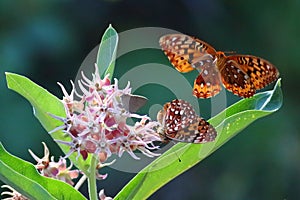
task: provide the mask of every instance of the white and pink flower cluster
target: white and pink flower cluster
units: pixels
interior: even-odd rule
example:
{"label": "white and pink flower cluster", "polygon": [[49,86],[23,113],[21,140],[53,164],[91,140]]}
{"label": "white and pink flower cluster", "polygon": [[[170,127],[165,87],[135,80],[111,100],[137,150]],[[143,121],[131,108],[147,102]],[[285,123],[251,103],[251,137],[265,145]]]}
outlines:
{"label": "white and pink flower cluster", "polygon": [[[109,80],[108,75],[101,79],[99,74],[98,67],[96,66],[95,74],[92,74],[92,80],[88,79],[82,72],[82,80],[78,81],[79,88],[82,94],[75,90],[74,82],[71,82],[73,89],[69,95],[63,86],[59,83],[64,95],[63,102],[66,112],[66,117],[61,117],[50,114],[51,116],[65,123],[49,132],[51,133],[60,130],[73,139],[70,142],[57,140],[57,142],[70,146],[70,152],[65,156],[67,157],[74,152],[77,152],[77,157],[82,156],[85,160],[90,153],[98,156],[100,162],[102,163],[113,154],[117,154],[120,158],[125,151],[129,153],[134,159],[139,159],[133,151],[138,150],[147,156],[151,157],[160,155],[151,151],[159,148],[159,146],[154,145],[153,141],[161,141],[160,135],[156,132],[156,128],[159,124],[155,121],[151,121],[149,117],[136,114],[130,112],[123,97],[131,97],[131,89],[129,84],[123,89],[119,89],[117,79],[114,79],[114,84]],[[132,125],[128,125],[125,121],[129,118],[135,118],[141,120]]]}
{"label": "white and pink flower cluster", "polygon": [[67,183],[74,186],[74,182],[71,180],[78,177],[80,173],[80,171],[75,169],[76,170],[72,170],[72,163],[68,168],[66,163],[66,159],[65,159],[61,157],[57,163],[56,161],[55,163],[53,155],[50,160],[50,154],[49,150],[47,146],[43,141],[42,143],[44,147],[44,155],[41,159],[36,155],[29,149],[29,152],[34,159],[36,160],[37,164],[35,165],[36,169],[40,172],[41,175],[55,179],[57,179]]}

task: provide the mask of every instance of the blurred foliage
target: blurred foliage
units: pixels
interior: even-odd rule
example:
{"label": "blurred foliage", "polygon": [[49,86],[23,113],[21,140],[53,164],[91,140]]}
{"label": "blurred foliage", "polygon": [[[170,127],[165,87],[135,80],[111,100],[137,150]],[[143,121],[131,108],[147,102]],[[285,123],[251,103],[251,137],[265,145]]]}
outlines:
{"label": "blurred foliage", "polygon": [[[5,71],[13,72],[25,75],[59,97],[63,95],[56,83],[58,81],[70,88],[69,80],[74,78],[84,58],[100,41],[100,37],[110,22],[118,32],[140,27],[163,27],[172,29],[201,38],[220,50],[257,55],[267,59],[276,65],[281,73],[284,98],[284,105],[278,112],[253,124],[211,156],[158,191],[151,199],[295,199],[300,196],[298,188],[300,184],[300,125],[297,119],[300,110],[298,105],[300,85],[297,81],[300,74],[299,62],[300,24],[300,4],[299,0],[271,1],[203,0],[199,1],[187,0],[161,1],[157,0],[138,2],[132,0],[104,1],[99,0],[77,1],[39,1],[35,0],[25,1],[16,1],[2,0],[0,4],[0,93],[2,114],[0,126],[1,134],[0,140],[8,151],[32,162],[27,149],[42,153],[41,141],[45,141],[56,158],[61,154],[50,137],[33,116],[32,109],[27,101],[17,94],[7,89],[4,76]],[[99,188],[105,188],[106,195],[113,196],[135,175],[109,169],[105,169],[109,174],[108,180],[99,182]],[[120,77],[125,71],[131,69],[138,60],[150,60],[149,54],[125,59],[116,62],[116,76]],[[161,51],[150,57],[157,62],[168,62]],[[148,96],[154,93],[152,87],[146,85],[141,93]],[[169,98],[154,98],[162,104],[173,97],[171,93]],[[229,104],[239,99],[227,93]],[[192,84],[195,75],[185,74]],[[209,117],[204,108],[204,117]],[[200,100],[201,105],[206,101]]]}

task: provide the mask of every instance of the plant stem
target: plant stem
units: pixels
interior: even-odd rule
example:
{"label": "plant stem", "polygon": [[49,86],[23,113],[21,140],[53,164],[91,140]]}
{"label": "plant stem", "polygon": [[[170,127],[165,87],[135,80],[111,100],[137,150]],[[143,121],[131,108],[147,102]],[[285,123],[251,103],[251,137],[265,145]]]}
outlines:
{"label": "plant stem", "polygon": [[88,182],[89,198],[91,200],[95,200],[99,199],[97,197],[97,192],[96,175],[96,170],[97,160],[94,155],[91,160],[90,170],[89,171]]}

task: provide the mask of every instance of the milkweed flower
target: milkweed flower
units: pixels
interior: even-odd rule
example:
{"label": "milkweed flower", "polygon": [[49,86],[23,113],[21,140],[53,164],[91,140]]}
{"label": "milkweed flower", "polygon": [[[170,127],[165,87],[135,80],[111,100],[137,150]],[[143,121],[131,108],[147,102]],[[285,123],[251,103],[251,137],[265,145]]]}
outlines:
{"label": "milkweed flower", "polygon": [[4,200],[29,200],[28,198],[18,192],[13,188],[10,186],[6,185],[2,185],[1,188],[6,188],[12,191],[5,191],[1,193],[2,197],[4,195],[8,195],[11,196],[3,199]]}
{"label": "milkweed flower", "polygon": [[[50,133],[61,130],[72,139],[69,141],[55,140],[58,142],[69,146],[70,150],[66,157],[77,151],[77,159],[80,155],[86,160],[89,154],[93,154],[98,157],[100,162],[105,162],[107,158],[114,154],[121,157],[124,152],[128,153],[135,159],[139,159],[133,151],[137,150],[149,157],[159,156],[160,154],[153,153],[152,150],[156,150],[160,147],[153,144],[154,141],[161,141],[160,137],[157,133],[156,129],[158,122],[153,121],[147,116],[137,114],[129,111],[129,107],[123,99],[132,96],[129,82],[123,90],[118,87],[118,80],[114,78],[114,84],[111,83],[108,75],[101,79],[99,73],[97,65],[95,65],[95,73],[92,74],[92,80],[88,79],[82,72],[82,79],[78,81],[79,90],[81,94],[76,91],[74,83],[71,80],[72,90],[69,95],[63,85],[58,83],[62,90],[64,96],[62,101],[65,107],[66,117],[62,117],[50,114],[54,118],[63,122],[63,124],[49,132]],[[126,124],[128,118],[133,118],[139,120],[133,125]]]}
{"label": "milkweed flower", "polygon": [[72,162],[68,168],[66,163],[66,159],[62,158],[61,157],[57,163],[56,161],[55,163],[53,155],[49,160],[50,153],[48,148],[44,142],[42,142],[42,143],[44,147],[44,157],[40,158],[34,154],[30,149],[29,152],[33,158],[37,161],[36,168],[41,174],[41,175],[52,178],[60,180],[67,183],[71,185],[75,185],[74,184],[72,180],[73,179],[77,178],[79,175],[79,170],[71,170],[72,166]]}
{"label": "milkweed flower", "polygon": [[99,200],[113,200],[113,198],[109,197],[106,196],[104,192],[104,189],[102,189],[101,191],[100,189],[99,196]]}

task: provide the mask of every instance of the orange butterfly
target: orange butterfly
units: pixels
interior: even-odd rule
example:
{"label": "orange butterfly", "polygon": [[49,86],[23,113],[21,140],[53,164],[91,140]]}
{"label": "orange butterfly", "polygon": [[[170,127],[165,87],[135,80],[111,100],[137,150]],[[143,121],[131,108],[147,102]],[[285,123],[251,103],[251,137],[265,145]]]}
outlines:
{"label": "orange butterfly", "polygon": [[220,92],[222,88],[221,86],[221,82],[227,90],[231,91],[234,94],[244,98],[252,97],[256,91],[265,87],[269,84],[278,79],[279,75],[279,72],[277,68],[267,60],[251,55],[233,55],[227,56],[221,51],[217,51],[207,43],[195,38],[182,34],[172,34],[161,37],[159,42],[164,52],[174,67],[180,72],[184,73],[189,72],[195,69],[200,70],[198,77],[194,81],[193,95],[199,98],[209,98],[214,96]]}

